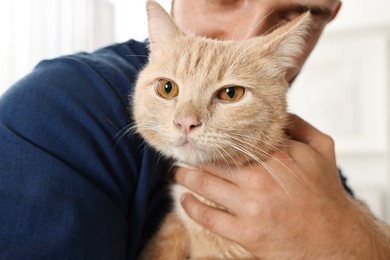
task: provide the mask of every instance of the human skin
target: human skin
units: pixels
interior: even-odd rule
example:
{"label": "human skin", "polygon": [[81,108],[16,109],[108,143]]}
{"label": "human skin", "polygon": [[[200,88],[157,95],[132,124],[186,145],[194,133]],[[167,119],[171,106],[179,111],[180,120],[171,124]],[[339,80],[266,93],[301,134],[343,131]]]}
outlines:
{"label": "human skin", "polygon": [[277,26],[282,25],[310,9],[314,15],[314,24],[310,33],[305,42],[305,48],[301,55],[296,57],[296,69],[289,72],[286,79],[291,82],[295,77],[303,64],[315,46],[323,31],[326,25],[336,17],[341,6],[341,2],[337,0],[318,0],[316,1],[304,0],[211,0],[174,0],[172,4],[172,12],[175,22],[182,31],[186,33],[194,33],[198,35],[224,40],[242,40],[257,36],[269,32]]}
{"label": "human skin", "polygon": [[[240,174],[227,174],[225,169],[210,165],[202,165],[200,170],[176,169],[174,176],[176,182],[222,206],[227,210],[216,209],[203,204],[190,194],[185,194],[182,198],[182,205],[189,217],[204,227],[228,239],[235,241],[261,259],[390,259],[390,234],[388,227],[379,222],[367,211],[345,193],[340,181],[336,163],[333,140],[297,116],[291,114],[288,132],[291,139],[272,156],[266,163],[280,179],[284,187],[279,186],[262,165],[252,164],[235,170]],[[304,62],[315,46],[325,27],[336,16],[341,5],[338,0],[321,0],[315,1],[301,0],[174,0],[172,8],[172,13],[176,23],[184,32],[225,40],[242,40],[269,32],[276,25],[285,23],[305,11],[310,9],[314,15],[314,25],[306,42],[304,53],[296,58],[297,68],[288,72],[286,78],[290,83],[294,80]]]}

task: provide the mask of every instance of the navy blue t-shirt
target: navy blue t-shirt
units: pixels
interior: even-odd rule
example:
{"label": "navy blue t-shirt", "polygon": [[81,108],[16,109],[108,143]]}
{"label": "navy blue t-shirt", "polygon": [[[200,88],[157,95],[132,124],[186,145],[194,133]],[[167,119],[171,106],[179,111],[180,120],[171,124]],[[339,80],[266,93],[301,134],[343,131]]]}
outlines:
{"label": "navy blue t-shirt", "polygon": [[170,164],[146,145],[140,137],[127,131],[132,124],[129,108],[129,95],[133,88],[137,74],[147,61],[148,51],[143,43],[131,41],[103,48],[91,54],[84,53],[43,61],[27,76],[19,81],[0,98],[0,259],[135,259],[146,240],[154,231],[169,207],[166,178],[169,174]]}
{"label": "navy blue t-shirt", "polygon": [[169,172],[169,166],[165,160],[146,146],[139,136],[125,132],[132,123],[129,108],[129,97],[138,72],[146,64],[148,54],[144,44],[133,41],[101,49],[91,54],[84,53],[43,61],[27,76],[19,81],[0,98],[0,259],[134,259],[145,240],[153,231],[167,209],[168,204],[165,179]]}

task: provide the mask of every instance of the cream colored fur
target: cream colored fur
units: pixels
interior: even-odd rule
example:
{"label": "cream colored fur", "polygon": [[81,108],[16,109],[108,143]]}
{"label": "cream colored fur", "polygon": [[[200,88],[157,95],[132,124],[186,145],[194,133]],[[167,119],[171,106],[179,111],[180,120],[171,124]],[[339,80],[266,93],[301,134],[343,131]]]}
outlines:
{"label": "cream colored fur", "polygon": [[[133,98],[133,114],[136,124],[136,130],[152,146],[162,154],[179,162],[195,166],[202,163],[215,163],[226,167],[245,164],[254,160],[260,163],[285,140],[284,130],[287,124],[286,97],[288,86],[284,76],[288,68],[294,67],[293,56],[300,52],[311,21],[310,15],[306,14],[268,35],[238,42],[213,40],[184,34],[177,28],[168,14],[155,1],[148,1],[147,6],[150,41],[150,53],[149,62],[139,76]],[[215,235],[204,229],[187,217],[180,205],[179,200],[181,194],[189,191],[176,184],[171,191],[175,202],[174,211],[168,215],[156,236],[152,238],[141,255],[140,259],[167,260],[192,258],[201,259],[254,259],[251,254],[238,245]],[[156,94],[155,86],[157,79],[166,79],[176,83],[179,88],[179,95],[173,99],[164,99]],[[233,102],[223,102],[215,97],[217,92],[226,86],[241,86],[246,89],[245,94],[240,100]],[[186,138],[174,122],[179,118],[190,118],[198,120],[202,125],[193,129]],[[198,196],[203,201],[211,205],[215,205]]]}

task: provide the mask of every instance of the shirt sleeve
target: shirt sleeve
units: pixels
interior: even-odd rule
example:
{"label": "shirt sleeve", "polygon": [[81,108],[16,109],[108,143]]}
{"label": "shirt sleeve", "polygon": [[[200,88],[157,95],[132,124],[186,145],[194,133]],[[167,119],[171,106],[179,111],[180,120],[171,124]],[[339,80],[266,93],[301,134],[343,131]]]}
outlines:
{"label": "shirt sleeve", "polygon": [[0,100],[0,259],[133,259],[166,210],[168,203],[165,180],[169,164],[163,160],[137,136],[127,131],[132,124],[128,99],[138,71],[144,64],[147,54],[142,44],[130,42],[126,44],[112,46],[90,54],[82,53],[41,62],[30,74],[15,84]]}

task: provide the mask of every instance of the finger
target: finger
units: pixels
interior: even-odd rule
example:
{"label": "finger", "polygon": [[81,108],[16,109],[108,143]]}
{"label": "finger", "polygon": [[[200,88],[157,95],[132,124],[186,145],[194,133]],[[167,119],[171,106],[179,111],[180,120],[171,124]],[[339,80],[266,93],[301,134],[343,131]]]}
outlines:
{"label": "finger", "polygon": [[182,168],[177,168],[174,174],[174,180],[179,184],[217,204],[221,206],[230,210],[236,208],[237,204],[239,204],[239,191],[236,185],[209,173],[199,170],[193,170]]}
{"label": "finger", "polygon": [[237,227],[236,219],[234,215],[223,210],[206,205],[195,198],[192,194],[187,193],[182,196],[181,200],[182,206],[188,216],[200,225],[206,229],[221,236],[231,240],[235,239],[234,235],[232,235],[232,228]]}
{"label": "finger", "polygon": [[[220,178],[224,178],[237,186],[237,190],[244,191],[256,187],[262,186],[261,190],[264,188],[264,184],[269,185],[270,183],[277,184],[276,187],[281,187],[282,177],[279,173],[280,168],[285,171],[288,170],[288,165],[285,163],[292,160],[284,151],[279,151],[276,153],[272,154],[268,160],[261,163],[256,163],[256,162],[243,166],[229,169],[227,173],[225,169],[218,168],[211,165],[207,165],[202,169],[206,169],[214,175]],[[233,201],[237,204],[229,204],[235,206],[242,207],[242,199],[235,194],[234,198],[239,198]]]}
{"label": "finger", "polygon": [[320,131],[310,124],[298,116],[290,113],[289,118],[289,125],[287,131],[290,136],[293,140],[307,144],[313,148],[322,155],[334,160],[334,143],[333,139],[329,136]]}
{"label": "finger", "polygon": [[226,181],[236,184],[238,180],[242,175],[241,169],[236,167],[223,167],[211,164],[205,164],[203,165],[199,165],[200,169]]}
{"label": "finger", "polygon": [[323,133],[321,132],[313,126],[298,116],[294,114],[290,114],[289,117],[288,133],[294,140],[302,142],[310,145],[313,141],[314,143],[318,135],[322,135]]}
{"label": "finger", "polygon": [[237,177],[241,175],[240,173],[240,169],[236,167],[223,167],[211,164],[206,164],[200,165],[197,167],[191,166],[181,163],[177,163],[176,166],[186,168],[192,170],[198,170],[207,172],[220,178],[232,183],[236,183],[237,179]]}

